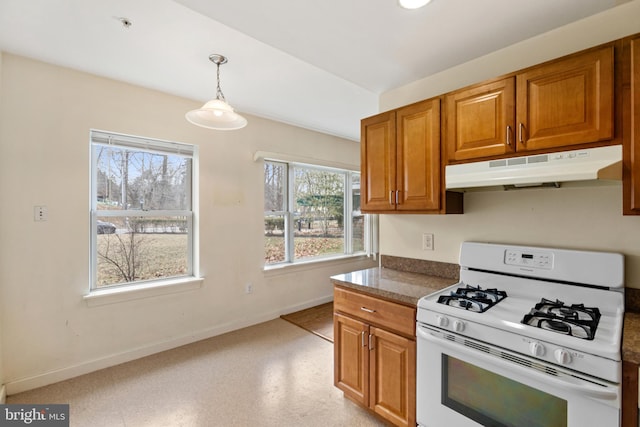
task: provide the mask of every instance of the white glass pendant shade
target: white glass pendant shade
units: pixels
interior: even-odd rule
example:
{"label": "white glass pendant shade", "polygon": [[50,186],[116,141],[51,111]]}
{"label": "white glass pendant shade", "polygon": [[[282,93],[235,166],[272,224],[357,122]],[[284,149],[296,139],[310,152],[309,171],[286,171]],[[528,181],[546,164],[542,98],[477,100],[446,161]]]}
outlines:
{"label": "white glass pendant shade", "polygon": [[220,87],[220,65],[227,63],[227,58],[219,54],[213,54],[209,56],[209,60],[215,64],[217,68],[217,87],[216,98],[207,102],[204,106],[199,109],[190,111],[185,115],[186,119],[191,123],[201,127],[219,130],[233,130],[242,128],[247,125],[247,119],[234,112],[233,108],[227,103]]}
{"label": "white glass pendant shade", "polygon": [[247,125],[247,120],[239,114],[235,113],[233,108],[223,100],[218,99],[214,99],[203,105],[200,109],[189,111],[185,116],[188,121],[198,126],[212,129],[223,130],[233,130],[242,128]]}
{"label": "white glass pendant shade", "polygon": [[430,2],[432,0],[398,0],[399,5],[404,8],[409,9],[416,9],[424,6]]}

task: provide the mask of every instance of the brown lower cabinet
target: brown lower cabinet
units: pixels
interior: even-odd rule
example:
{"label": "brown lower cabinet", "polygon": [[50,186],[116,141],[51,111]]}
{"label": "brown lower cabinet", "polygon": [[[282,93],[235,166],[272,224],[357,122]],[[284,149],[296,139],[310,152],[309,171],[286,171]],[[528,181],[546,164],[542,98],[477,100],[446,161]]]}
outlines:
{"label": "brown lower cabinet", "polygon": [[398,426],[415,426],[415,411],[416,344],[413,335],[415,328],[415,308],[387,301],[335,286],[334,294],[334,385],[343,391],[345,396],[369,409],[379,416]]}
{"label": "brown lower cabinet", "polygon": [[623,361],[622,398],[622,418],[621,427],[636,427],[639,425],[638,408],[638,364],[630,362]]}

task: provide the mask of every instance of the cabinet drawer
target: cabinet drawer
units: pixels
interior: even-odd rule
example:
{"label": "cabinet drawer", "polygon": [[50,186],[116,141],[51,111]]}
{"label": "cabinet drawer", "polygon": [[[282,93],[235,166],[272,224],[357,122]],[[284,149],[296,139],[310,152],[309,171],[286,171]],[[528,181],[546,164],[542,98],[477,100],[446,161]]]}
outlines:
{"label": "cabinet drawer", "polygon": [[416,309],[402,305],[344,289],[336,287],[334,289],[334,310],[340,312],[351,315],[378,326],[384,327],[397,332],[410,336],[415,336]]}

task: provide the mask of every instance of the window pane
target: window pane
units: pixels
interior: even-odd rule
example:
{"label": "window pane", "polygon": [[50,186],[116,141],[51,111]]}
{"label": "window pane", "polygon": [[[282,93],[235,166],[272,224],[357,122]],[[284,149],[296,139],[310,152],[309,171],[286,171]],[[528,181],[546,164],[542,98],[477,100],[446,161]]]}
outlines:
{"label": "window pane", "polygon": [[359,252],[365,251],[365,243],[364,239],[365,225],[365,219],[364,215],[354,215],[352,218],[352,232],[353,236],[352,241],[352,249],[354,253]]}
{"label": "window pane", "polygon": [[266,212],[279,212],[286,211],[286,184],[287,180],[286,175],[286,164],[270,162],[265,162],[264,167],[264,176],[265,184],[264,197],[265,201],[264,210]]}
{"label": "window pane", "polygon": [[97,280],[96,287],[100,287],[137,281],[182,276],[189,274],[188,261],[189,253],[188,248],[187,219],[182,217],[108,217],[97,217],[96,253],[97,257]]}
{"label": "window pane", "polygon": [[360,213],[360,174],[353,172],[352,176],[352,249],[353,253],[360,252],[365,252],[365,216]]}
{"label": "window pane", "polygon": [[96,145],[96,153],[97,169],[95,195],[97,199],[98,209],[105,208],[156,210],[191,210],[191,159],[176,155],[137,151],[116,147]]}
{"label": "window pane", "polygon": [[265,264],[289,263],[321,257],[328,257],[350,253],[362,253],[366,251],[365,243],[368,230],[365,223],[368,217],[360,213],[360,174],[356,172],[332,169],[292,163],[265,161],[264,171],[265,193]]}
{"label": "window pane", "polygon": [[285,253],[285,219],[283,215],[265,215],[265,263],[270,264],[283,262],[286,260]]}
{"label": "window pane", "polygon": [[[195,270],[192,261],[193,242],[192,229],[192,187],[195,147],[190,145],[108,133],[97,131],[91,131],[92,149],[91,180],[92,222],[96,234],[92,237],[92,289],[135,282],[156,280],[193,275]],[[139,214],[131,216],[131,210],[140,210]]]}
{"label": "window pane", "polygon": [[345,173],[300,167],[294,167],[294,193],[293,198],[294,228],[294,259],[302,259],[319,256],[340,254],[344,254],[344,191]]}
{"label": "window pane", "polygon": [[352,209],[354,213],[359,213],[361,208],[360,201],[360,173],[352,173]]}

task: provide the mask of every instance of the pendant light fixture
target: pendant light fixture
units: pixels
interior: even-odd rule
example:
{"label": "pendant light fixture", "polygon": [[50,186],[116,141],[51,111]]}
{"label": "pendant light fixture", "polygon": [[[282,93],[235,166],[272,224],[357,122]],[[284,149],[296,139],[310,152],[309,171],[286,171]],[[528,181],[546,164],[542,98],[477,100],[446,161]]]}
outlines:
{"label": "pendant light fixture", "polygon": [[398,0],[399,5],[404,8],[409,9],[416,9],[424,6],[430,2],[432,0]]}
{"label": "pendant light fixture", "polygon": [[227,63],[228,59],[225,56],[217,54],[213,54],[208,57],[217,67],[217,87],[216,98],[204,104],[200,109],[189,111],[185,116],[188,121],[198,126],[219,130],[233,130],[242,128],[247,125],[247,120],[235,112],[233,108],[227,103],[220,87],[220,65]]}

